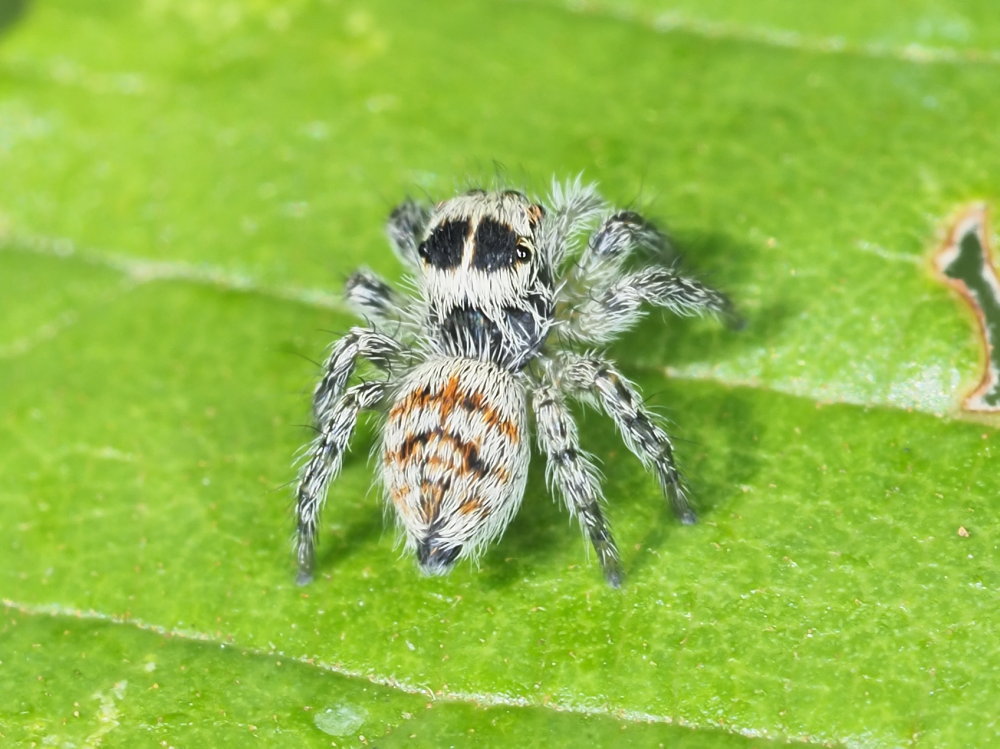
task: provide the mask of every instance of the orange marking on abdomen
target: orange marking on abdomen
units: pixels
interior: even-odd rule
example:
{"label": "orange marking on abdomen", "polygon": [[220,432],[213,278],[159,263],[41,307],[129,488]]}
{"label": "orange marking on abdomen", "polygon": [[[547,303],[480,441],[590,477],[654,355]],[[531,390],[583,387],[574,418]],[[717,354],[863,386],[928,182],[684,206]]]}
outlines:
{"label": "orange marking on abdomen", "polygon": [[467,515],[472,513],[481,508],[482,506],[481,500],[477,497],[472,497],[461,504],[458,509],[460,513]]}
{"label": "orange marking on abdomen", "polygon": [[448,478],[437,481],[423,481],[420,486],[420,503],[419,507],[422,519],[426,523],[431,523],[438,515],[445,492],[449,490],[451,482]]}
{"label": "orange marking on abdomen", "polygon": [[482,393],[462,391],[459,375],[452,375],[438,391],[432,391],[427,386],[412,390],[392,408],[389,414],[389,419],[402,420],[409,414],[425,409],[436,408],[443,423],[457,406],[468,412],[481,414],[486,424],[500,431],[513,443],[520,441],[520,432],[516,423],[502,417],[497,409],[488,403]]}
{"label": "orange marking on abdomen", "polygon": [[395,506],[404,514],[409,515],[409,507],[406,502],[407,495],[410,493],[407,487],[393,487],[391,490],[391,498]]}
{"label": "orange marking on abdomen", "polygon": [[486,423],[502,432],[511,442],[516,444],[519,440],[520,434],[517,426],[514,422],[502,418],[497,410],[493,406],[486,404],[482,393],[477,392],[470,395],[462,394],[462,406],[470,412],[481,413]]}

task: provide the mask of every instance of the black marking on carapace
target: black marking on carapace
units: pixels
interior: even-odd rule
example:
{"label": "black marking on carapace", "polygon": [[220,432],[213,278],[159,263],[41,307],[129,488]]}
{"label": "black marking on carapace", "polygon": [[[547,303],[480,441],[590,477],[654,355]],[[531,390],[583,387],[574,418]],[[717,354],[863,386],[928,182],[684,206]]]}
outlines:
{"label": "black marking on carapace", "polygon": [[488,217],[484,217],[480,221],[475,234],[475,249],[472,261],[472,267],[489,272],[513,265],[521,256],[518,245],[519,238],[516,232],[509,226],[496,221]]}
{"label": "black marking on carapace", "polygon": [[[445,350],[454,355],[474,358],[487,359],[510,371],[520,371],[537,354],[543,344],[547,330],[543,322],[551,313],[550,306],[541,295],[530,295],[527,300],[532,309],[508,306],[501,308],[502,325],[479,308],[465,305],[453,307],[442,319],[432,313],[432,322],[440,334]],[[514,336],[514,341],[505,341],[505,330]]]}
{"label": "black marking on carapace", "polygon": [[985,349],[984,371],[979,384],[965,399],[963,406],[966,410],[984,412],[1000,412],[1000,282],[993,264],[989,241],[988,216],[985,204],[976,204],[965,209],[954,223],[945,241],[935,255],[935,264],[944,281],[957,290],[972,308],[977,318]]}
{"label": "black marking on carapace", "polygon": [[461,264],[466,240],[469,234],[469,223],[467,219],[445,221],[437,226],[420,246],[418,251],[421,258],[434,267],[445,269],[454,268]]}
{"label": "black marking on carapace", "polygon": [[446,347],[452,354],[477,357],[488,352],[498,352],[502,343],[502,336],[496,323],[486,316],[481,309],[464,305],[452,308],[439,323],[439,329],[445,341]]}

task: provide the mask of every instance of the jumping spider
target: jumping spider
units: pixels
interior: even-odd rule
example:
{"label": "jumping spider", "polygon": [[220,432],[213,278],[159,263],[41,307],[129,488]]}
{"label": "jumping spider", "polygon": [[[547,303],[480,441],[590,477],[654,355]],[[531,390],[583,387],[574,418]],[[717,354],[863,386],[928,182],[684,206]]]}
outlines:
{"label": "jumping spider", "polygon": [[[671,438],[645,406],[638,391],[608,360],[570,348],[605,345],[640,320],[645,302],[684,316],[708,312],[734,317],[726,296],[665,266],[651,265],[628,271],[624,264],[638,248],[662,248],[665,238],[636,213],[610,210],[592,186],[576,181],[554,185],[547,209],[516,191],[472,191],[430,207],[410,200],[392,211],[387,228],[393,249],[414,275],[419,296],[400,294],[371,272],[360,270],[347,281],[347,301],[371,324],[353,329],[333,345],[313,401],[318,435],[309,447],[296,492],[298,582],[311,580],[318,518],[330,481],[337,475],[361,409],[384,413],[380,467],[385,494],[425,574],[446,574],[461,558],[476,556],[505,530],[522,502],[529,459],[529,403],[539,449],[547,459],[547,474],[593,543],[608,583],[617,588],[622,580],[619,554],[602,510],[602,493],[593,458],[581,448],[567,398],[596,402],[615,424],[628,447],[657,478],[676,515],[686,525],[696,521],[675,463]],[[384,372],[384,377],[346,386],[360,357]],[[600,224],[574,259],[569,259],[580,233],[600,219]]]}

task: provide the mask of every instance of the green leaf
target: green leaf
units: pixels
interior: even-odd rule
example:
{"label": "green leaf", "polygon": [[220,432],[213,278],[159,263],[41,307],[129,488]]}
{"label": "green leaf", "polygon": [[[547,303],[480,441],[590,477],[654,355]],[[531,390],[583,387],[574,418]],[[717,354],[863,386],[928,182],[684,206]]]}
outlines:
{"label": "green leaf", "polygon": [[[8,743],[242,745],[252,735],[278,745],[451,745],[478,738],[490,745],[768,746],[790,741],[851,746],[985,747],[999,739],[996,424],[957,410],[978,379],[980,348],[972,317],[932,274],[928,260],[955,210],[975,199],[998,205],[1000,24],[990,2],[842,3],[805,11],[801,3],[521,2],[102,2],[56,0],[0,11],[0,598],[0,737]],[[750,322],[742,333],[654,314],[610,352],[670,419],[703,522],[684,528],[670,518],[656,487],[597,413],[580,411],[582,440],[599,458],[628,578],[623,591],[608,590],[580,535],[548,493],[536,459],[522,512],[480,565],[428,580],[393,546],[366,458],[378,424],[363,424],[325,513],[316,582],[297,588],[289,549],[291,457],[304,441],[314,360],[352,320],[338,300],[343,278],[362,263],[398,281],[401,274],[381,234],[387,210],[407,193],[439,198],[497,175],[541,194],[551,179],[585,172],[613,202],[637,206],[669,227],[691,270],[731,293]]]}

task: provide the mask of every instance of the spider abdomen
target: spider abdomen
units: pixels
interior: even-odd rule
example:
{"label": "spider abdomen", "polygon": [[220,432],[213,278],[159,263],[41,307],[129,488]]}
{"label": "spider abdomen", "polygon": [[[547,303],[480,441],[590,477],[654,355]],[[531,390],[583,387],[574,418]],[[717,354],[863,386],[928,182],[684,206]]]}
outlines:
{"label": "spider abdomen", "polygon": [[383,485],[405,531],[408,546],[415,550],[422,568],[430,574],[445,574],[459,558],[473,555],[501,533],[516,512],[522,499],[529,458],[525,392],[517,377],[493,363],[477,359],[444,357],[430,360],[411,371],[400,384],[385,427],[382,456]]}

